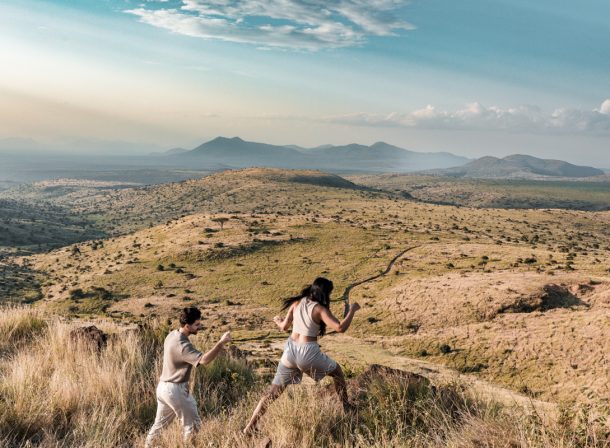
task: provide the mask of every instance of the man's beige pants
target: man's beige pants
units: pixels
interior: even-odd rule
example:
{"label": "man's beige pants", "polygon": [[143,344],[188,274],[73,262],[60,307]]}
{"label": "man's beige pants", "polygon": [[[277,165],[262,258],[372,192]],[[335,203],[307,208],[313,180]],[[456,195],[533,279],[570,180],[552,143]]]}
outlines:
{"label": "man's beige pants", "polygon": [[157,397],[157,411],[155,421],[147,436],[145,447],[148,448],[152,447],[155,439],[164,428],[167,427],[177,416],[182,427],[185,440],[188,440],[192,433],[196,432],[199,428],[201,424],[201,420],[198,414],[197,406],[195,401],[188,391],[188,383],[175,383],[160,381],[156,391]]}

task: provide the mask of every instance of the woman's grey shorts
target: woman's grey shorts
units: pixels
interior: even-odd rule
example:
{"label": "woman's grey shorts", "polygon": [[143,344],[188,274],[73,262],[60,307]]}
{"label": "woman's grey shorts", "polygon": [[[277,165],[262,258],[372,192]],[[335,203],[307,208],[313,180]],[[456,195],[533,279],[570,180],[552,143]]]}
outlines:
{"label": "woman's grey shorts", "polygon": [[337,363],[322,352],[317,342],[310,342],[298,344],[293,341],[289,338],[285,345],[283,354],[281,358],[272,384],[282,386],[290,384],[297,384],[301,383],[303,371],[316,381],[319,381],[328,374],[336,369]]}

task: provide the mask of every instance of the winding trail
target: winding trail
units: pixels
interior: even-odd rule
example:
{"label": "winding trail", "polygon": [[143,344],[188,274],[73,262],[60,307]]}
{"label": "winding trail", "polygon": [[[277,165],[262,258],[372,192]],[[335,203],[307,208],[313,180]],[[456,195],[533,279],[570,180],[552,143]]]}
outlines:
{"label": "winding trail", "polygon": [[[353,288],[369,282],[373,281],[386,275],[391,271],[396,262],[408,252],[414,249],[421,247],[423,245],[417,245],[406,248],[393,257],[389,262],[385,270],[377,274],[350,284],[346,287],[341,297],[340,298],[331,300],[331,302],[337,302],[342,301],[345,303],[344,312],[344,316],[347,315],[349,308],[349,295]],[[248,337],[233,339],[234,342],[250,342],[268,339],[282,339],[286,337],[283,334],[279,336],[271,335],[271,332],[267,332],[266,334],[252,337]],[[333,334],[336,332],[330,332],[327,334]]]}
{"label": "winding trail", "polygon": [[[546,422],[551,421],[556,421],[558,417],[558,408],[555,403],[534,399],[509,389],[477,377],[471,374],[464,374],[443,365],[429,362],[424,360],[397,355],[386,349],[378,342],[366,342],[356,338],[333,332],[329,332],[335,336],[324,340],[326,349],[338,360],[355,365],[375,363],[419,374],[426,377],[437,384],[457,382],[463,386],[467,387],[480,399],[510,407],[516,406],[526,410]],[[400,252],[391,259],[384,271],[374,275],[350,284],[346,287],[341,298],[331,300],[335,302],[344,301],[347,311],[349,308],[349,295],[355,287],[371,282],[389,274],[397,261],[407,253],[424,245],[422,244],[408,247]],[[277,336],[268,334],[242,339],[234,339],[235,342],[251,342],[255,343],[267,339],[285,339],[286,335]],[[282,342],[276,342],[272,345],[279,350],[282,346]]]}
{"label": "winding trail", "polygon": [[421,247],[423,245],[415,245],[407,248],[398,253],[389,263],[385,270],[375,275],[359,281],[349,284],[345,289],[341,298],[333,300],[334,302],[343,301],[344,303],[344,316],[346,316],[349,309],[349,295],[353,288],[372,281],[387,275],[392,269],[395,263],[408,252],[414,249]]}

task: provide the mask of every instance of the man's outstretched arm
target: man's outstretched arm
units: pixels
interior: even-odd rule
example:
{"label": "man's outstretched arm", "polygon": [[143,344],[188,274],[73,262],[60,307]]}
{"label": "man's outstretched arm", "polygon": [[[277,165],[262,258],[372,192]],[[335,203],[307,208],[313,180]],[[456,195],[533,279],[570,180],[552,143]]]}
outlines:
{"label": "man's outstretched arm", "polygon": [[207,365],[216,358],[221,350],[223,349],[224,345],[232,340],[230,332],[226,332],[214,346],[214,347],[204,354],[200,359],[199,364],[203,365]]}

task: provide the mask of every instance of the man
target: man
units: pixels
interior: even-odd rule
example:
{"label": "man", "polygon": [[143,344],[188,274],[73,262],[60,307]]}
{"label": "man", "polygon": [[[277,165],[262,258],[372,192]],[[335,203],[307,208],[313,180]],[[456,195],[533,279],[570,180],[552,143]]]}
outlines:
{"label": "man", "polygon": [[171,331],[166,338],[164,342],[163,367],[156,393],[157,397],[157,410],[155,422],[150,430],[146,439],[145,448],[152,447],[154,440],[164,428],[168,426],[177,416],[182,426],[185,441],[189,440],[192,434],[199,429],[201,422],[198,412],[196,401],[189,393],[188,384],[192,367],[201,364],[205,365],[215,359],[226,343],[231,341],[230,332],[226,332],[211,350],[204,354],[196,349],[189,340],[189,335],[196,335],[201,328],[201,312],[197,308],[191,307],[182,309],[180,316],[180,329]]}

